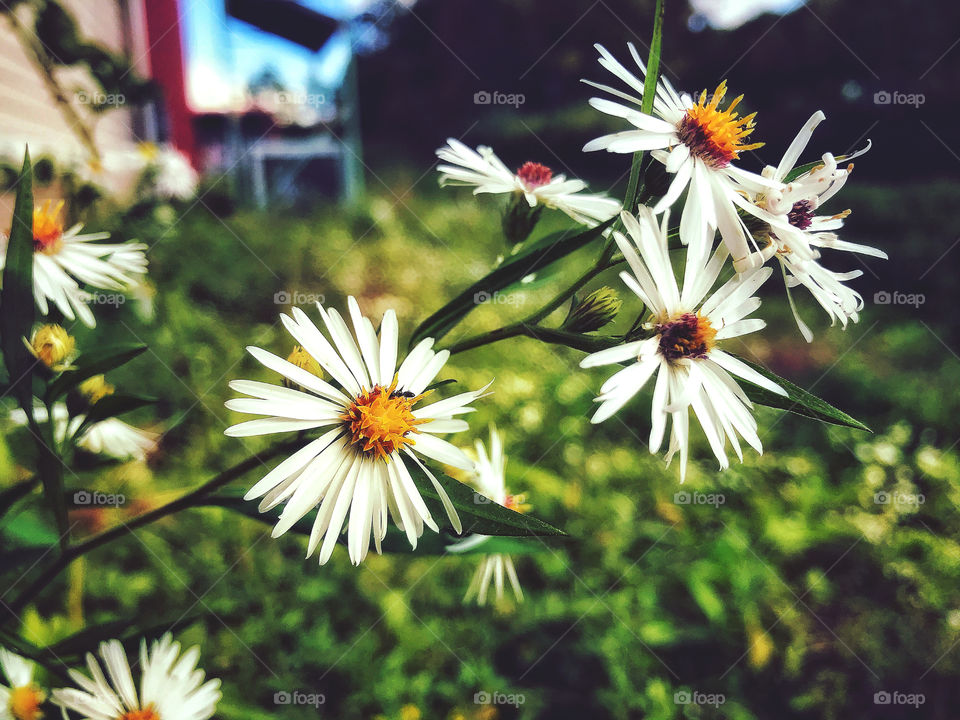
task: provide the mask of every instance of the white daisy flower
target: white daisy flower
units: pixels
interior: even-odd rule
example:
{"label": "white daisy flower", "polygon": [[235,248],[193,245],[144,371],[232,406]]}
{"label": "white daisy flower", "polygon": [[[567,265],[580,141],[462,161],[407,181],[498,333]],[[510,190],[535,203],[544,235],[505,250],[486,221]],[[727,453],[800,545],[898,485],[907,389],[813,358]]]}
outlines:
{"label": "white daisy flower", "polygon": [[0,667],[8,685],[0,684],[0,720],[40,720],[42,713],[40,709],[46,698],[45,694],[33,681],[35,667],[33,663],[14,653],[0,647]]}
{"label": "white daisy flower", "polygon": [[[157,448],[158,434],[134,427],[115,417],[90,424],[74,441],[77,446],[91,453],[108,455],[119,460],[136,460],[143,461]],[[53,406],[54,436],[58,443],[64,443],[68,437],[73,437],[86,418],[82,413],[71,418],[66,403],[57,403]],[[35,420],[40,423],[47,423],[48,415],[46,407],[36,399],[33,414]],[[9,415],[11,422],[24,427],[27,423],[26,415],[22,409],[14,409]]]}
{"label": "white daisy flower", "polygon": [[[754,113],[741,118],[735,110],[742,97],[737,97],[723,110],[720,106],[726,94],[725,80],[710,96],[704,90],[695,103],[689,94],[678,94],[665,77],[658,82],[652,116],[640,111],[644,81],[627,70],[603,46],[597,45],[600,64],[629,86],[636,96],[595,82],[585,81],[592,86],[635,104],[634,108],[602,98],[592,98],[589,104],[602,112],[627,120],[635,129],[600,137],[586,144],[583,151],[606,150],[610,152],[632,154],[639,151],[653,151],[653,157],[663,163],[673,178],[667,191],[654,208],[657,214],[672,206],[686,187],[688,191],[680,225],[680,237],[699,265],[709,254],[714,233],[718,228],[733,260],[735,269],[740,272],[759,266],[753,253],[759,249],[737,212],[738,207],[757,215],[757,208],[742,197],[744,191],[757,192],[777,185],[773,181],[735,167],[732,163],[743,152],[761,147],[763,143],[747,143],[754,129]],[[629,50],[643,77],[647,70],[634,46],[629,43]]]}
{"label": "white daisy flower", "polygon": [[541,205],[562,211],[577,222],[592,227],[616,215],[621,209],[620,202],[600,194],[585,194],[586,183],[577,179],[568,179],[563,175],[554,175],[550,167],[534,162],[526,162],[515,172],[510,171],[489,147],[481,146],[475,151],[456,139],[449,138],[446,146],[435,151],[437,155],[445,164],[438,165],[441,185],[475,186],[474,193],[521,194],[531,208]]}
{"label": "white daisy flower", "polygon": [[[88,327],[95,327],[95,318],[89,306],[90,294],[81,288],[81,283],[95,289],[115,291],[127,291],[147,272],[146,245],[138,242],[115,243],[96,242],[110,237],[108,232],[81,234],[82,225],[78,224],[64,231],[61,216],[63,201],[52,205],[49,201],[35,207],[33,223],[34,249],[34,293],[36,302],[43,316],[49,313],[48,301],[52,301],[68,320],[80,319]],[[0,268],[5,260],[8,238],[0,236]]]}
{"label": "white daisy flower", "polygon": [[[530,508],[525,502],[525,495],[508,495],[505,482],[505,472],[506,458],[503,451],[502,436],[491,426],[489,455],[481,439],[475,442],[477,462],[473,478],[476,488],[489,499],[509,509],[519,512],[525,512]],[[467,590],[464,601],[469,602],[475,598],[480,606],[485,605],[491,581],[493,581],[496,599],[502,600],[504,593],[504,577],[508,579],[518,603],[524,599],[512,558],[508,554],[495,553],[483,556]],[[447,547],[449,553],[463,552],[481,545],[489,540],[490,536],[475,534]]]}
{"label": "white daisy flower", "polygon": [[425,525],[439,531],[404,461],[408,459],[429,478],[458,534],[463,528],[447,493],[417,455],[468,470],[474,465],[461,450],[435,435],[468,430],[468,424],[457,416],[473,411],[469,404],[486,393],[486,388],[463,393],[419,407],[414,407],[428,394],[427,388],[449,358],[449,351],[433,352],[434,339],[422,340],[398,367],[398,325],[394,311],[385,312],[378,337],[370,320],[363,316],[354,297],[347,298],[354,335],[337,311],[317,305],[331,341],[297,308],[280,318],[297,343],[337,384],[328,383],[307,369],[254,346],[246,348],[260,363],[282,375],[293,388],[246,380],[232,381],[229,387],[252,397],[227,401],[227,407],[238,412],[266,416],[230,427],[225,433],[233,438],[329,427],[326,432],[280,463],[245,494],[246,500],[262,497],[261,512],[287,502],[272,535],[278,537],[319,504],[306,555],[310,557],[323,539],[318,558],[321,564],[328,562],[349,511],[348,548],[351,561],[358,565],[368,553],[371,534],[378,553],[387,529],[388,511],[414,548]]}
{"label": "white daisy flower", "polygon": [[[762,250],[763,260],[774,254],[781,264],[789,296],[790,288],[802,285],[806,287],[831,318],[831,324],[838,321],[845,327],[849,319],[856,323],[863,304],[863,297],[843,283],[863,274],[858,270],[842,273],[832,271],[820,265],[821,249],[835,249],[886,259],[888,254],[872,247],[840,240],[836,233],[851,211],[847,210],[828,216],[817,215],[817,210],[841,190],[853,170],[852,162],[841,168],[833,154],[822,155],[822,163],[786,182],[811,138],[814,130],[826,117],[821,111],[816,111],[806,123],[791,144],[777,167],[767,166],[762,175],[778,184],[755,197],[756,204],[770,215],[770,245]],[[800,331],[808,342],[812,341],[812,333],[800,318],[790,296],[790,304]],[[845,158],[846,163],[870,150],[869,142],[867,147]]]}
{"label": "white daisy flower", "polygon": [[722,244],[707,263],[691,268],[688,254],[685,285],[679,290],[670,262],[667,243],[668,212],[658,228],[653,212],[641,206],[639,219],[625,212],[620,215],[630,239],[617,232],[613,234],[633,273],[621,272],[624,283],[643,301],[652,316],[643,326],[651,336],[588,355],[580,364],[585,368],[634,361],[606,380],[596,401],[602,403],[591,421],[596,424],[610,417],[657,375],[652,404],[652,426],[649,439],[650,452],[656,453],[661,446],[668,417],[672,420],[667,463],[679,449],[681,482],[685,478],[689,436],[689,407],[693,409],[722,468],[728,467],[725,443],[729,439],[739,460],[743,460],[738,434],[760,453],[762,449],[751,403],[733,376],[737,376],[778,394],[786,394],[781,388],[738,359],[717,348],[718,341],[749,334],[765,326],[764,320],[747,318],[761,303],[753,294],[773,271],[766,267],[744,276],[735,276],[710,295],[727,255]]}
{"label": "white daisy flower", "polygon": [[53,690],[53,702],[63,709],[78,713],[85,720],[206,720],[212,717],[221,697],[220,681],[215,679],[204,682],[205,672],[196,667],[200,652],[196,646],[180,654],[180,645],[168,634],[151,645],[148,653],[146,640],[142,641],[139,660],[141,675],[139,696],[125,651],[118,639],[100,643],[101,664],[91,652],[86,657],[90,677],[76,670],[70,670],[70,677],[80,688],[62,688]]}

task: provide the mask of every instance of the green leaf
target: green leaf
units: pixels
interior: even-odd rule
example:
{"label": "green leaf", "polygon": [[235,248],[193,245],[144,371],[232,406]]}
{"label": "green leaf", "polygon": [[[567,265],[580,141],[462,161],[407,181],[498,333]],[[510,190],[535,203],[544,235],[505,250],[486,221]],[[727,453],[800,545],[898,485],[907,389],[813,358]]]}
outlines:
{"label": "green leaf", "polygon": [[34,476],[1,491],[0,492],[0,519],[18,501],[31,493],[36,488],[40,481],[39,476]]}
{"label": "green leaf", "polygon": [[128,654],[138,648],[142,638],[150,641],[159,638],[167,632],[175,633],[197,621],[203,614],[176,615],[171,620],[158,622],[147,626],[140,625],[137,619],[118,620],[88,627],[52,645],[40,649],[40,655],[57,658],[81,658],[86,652],[95,652],[101,642],[115,639],[121,642]]}
{"label": "green leaf", "polygon": [[32,167],[27,149],[19,179],[10,234],[8,241],[0,291],[0,345],[14,396],[32,421],[32,371],[36,360],[24,344],[23,339],[29,340],[35,316],[33,288],[33,265],[34,261]]}
{"label": "green leaf", "polygon": [[47,402],[52,403],[70,390],[91,377],[102,374],[125,364],[147,350],[147,346],[142,344],[124,344],[82,354],[73,364],[74,369],[66,371],[59,376],[48,388],[45,398]]}
{"label": "green leaf", "polygon": [[[416,549],[412,548],[405,533],[391,524],[381,545],[384,554],[446,555],[467,555],[500,553],[515,555],[530,554],[545,551],[547,547],[540,539],[504,536],[489,536],[484,541],[464,550],[452,551],[448,548],[462,540],[449,532],[438,533],[426,532],[419,538]],[[278,512],[259,512],[256,501],[246,501],[237,493],[224,492],[208,496],[201,501],[199,506],[212,506],[224,508],[271,526],[275,525],[279,516]],[[309,537],[315,517],[312,512],[293,525],[290,532]],[[434,514],[435,519],[446,518],[443,509]],[[346,535],[341,535],[338,541],[346,546]]]}
{"label": "green leaf", "polygon": [[[472,533],[497,536],[527,536],[546,537],[567,535],[563,531],[530,515],[516,512],[500,505],[467,485],[445,475],[434,467],[431,471],[446,492],[459,515],[463,526],[463,536]],[[420,468],[415,463],[404,458],[415,484],[431,512],[440,527],[450,528],[449,520],[440,500],[439,494]]]}
{"label": "green leaf", "polygon": [[738,358],[765,377],[775,382],[789,394],[785,397],[743,380],[739,381],[750,400],[758,404],[785,410],[810,418],[829,423],[872,432],[868,426],[816,396],[761,366],[743,358]]}
{"label": "green leaf", "polygon": [[87,427],[93,424],[158,402],[155,398],[133,395],[115,394],[104,397],[94,404],[87,413],[83,421],[75,432],[74,437],[79,437]]}
{"label": "green leaf", "polygon": [[462,550],[451,549],[449,544],[446,548],[446,554],[461,556],[497,554],[514,555],[523,555],[540,553],[548,549],[547,545],[538,538],[528,538],[501,536],[486,536],[484,540]]}
{"label": "green leaf", "polygon": [[580,231],[568,230],[550,234],[532,245],[523,252],[511,258],[469,287],[418,326],[411,337],[410,343],[411,347],[425,338],[440,339],[472,310],[495,292],[499,291],[583,247],[595,239],[615,221],[611,219],[596,227]]}

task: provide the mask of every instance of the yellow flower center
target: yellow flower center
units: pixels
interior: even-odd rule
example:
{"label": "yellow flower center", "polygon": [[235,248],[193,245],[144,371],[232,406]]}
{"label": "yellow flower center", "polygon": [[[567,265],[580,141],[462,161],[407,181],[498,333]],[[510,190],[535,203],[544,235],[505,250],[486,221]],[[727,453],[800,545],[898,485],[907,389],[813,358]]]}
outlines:
{"label": "yellow flower center", "polygon": [[692,155],[700,159],[713,168],[723,168],[739,157],[739,153],[761,147],[763,143],[744,144],[745,139],[753,132],[756,112],[742,118],[734,110],[744,96],[739,96],[732,101],[726,109],[721,111],[719,106],[726,93],[726,81],[723,81],[709,99],[706,90],[702,92],[696,105],[687,110],[679,125],[678,132],[681,142],[688,147]]}
{"label": "yellow flower center", "polygon": [[151,704],[145,708],[128,712],[119,717],[118,720],[160,720],[159,714],[155,711],[154,706]]}
{"label": "yellow flower center", "polygon": [[59,216],[64,204],[61,200],[52,206],[49,200],[34,208],[33,229],[34,251],[49,254],[56,254],[62,248],[63,224]]}
{"label": "yellow flower center", "polygon": [[414,396],[396,391],[398,381],[396,376],[389,387],[376,386],[372,389],[363,391],[341,416],[351,436],[351,442],[358,451],[379,458],[387,459],[390,455],[408,445],[414,445],[415,441],[410,437],[410,433],[420,433],[416,426],[430,421],[426,419],[418,419],[413,415],[412,406],[427,394]]}
{"label": "yellow flower center", "polygon": [[48,367],[55,368],[61,364],[74,352],[75,346],[74,338],[68,334],[66,330],[57,324],[49,324],[41,327],[34,334],[30,344],[33,354]]}
{"label": "yellow flower center", "polygon": [[685,313],[675,319],[656,325],[656,331],[659,336],[659,347],[661,354],[669,360],[677,360],[685,358],[704,359],[714,346],[717,331],[707,318],[694,313]]}
{"label": "yellow flower center", "polygon": [[9,699],[9,711],[16,720],[38,720],[43,716],[39,709],[45,699],[45,695],[40,689],[33,685],[12,688]]}

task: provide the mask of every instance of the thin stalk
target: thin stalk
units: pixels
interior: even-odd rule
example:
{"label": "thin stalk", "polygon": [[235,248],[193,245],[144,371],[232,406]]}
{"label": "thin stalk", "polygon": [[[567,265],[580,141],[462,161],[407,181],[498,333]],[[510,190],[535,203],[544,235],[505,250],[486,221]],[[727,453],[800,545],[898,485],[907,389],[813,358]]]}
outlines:
{"label": "thin stalk", "polygon": [[[654,19],[653,32],[646,70],[641,108],[641,113],[652,114],[658,80],[661,51],[665,0],[657,0]],[[640,151],[633,154],[629,179],[624,201],[624,208],[629,212],[633,212],[639,194],[641,165],[643,160],[644,152]]]}
{"label": "thin stalk", "polygon": [[80,543],[69,547],[24,590],[10,605],[12,612],[16,615],[51,582],[75,560],[100,547],[134,532],[140,528],[162,518],[191,507],[199,500],[260,465],[294,446],[300,440],[297,438],[274,446],[261,454],[252,456],[217,475],[192,491],[166,504],[141,515],[127,523],[119,525],[95,535]]}
{"label": "thin stalk", "polygon": [[526,318],[518,322],[468,339],[447,348],[452,355],[481,346],[505,339],[529,334],[529,328],[537,326],[553,312],[591,280],[602,272],[622,262],[622,260],[614,261],[612,257],[613,252],[606,249],[597,264],[586,271],[571,284],[538,310]]}

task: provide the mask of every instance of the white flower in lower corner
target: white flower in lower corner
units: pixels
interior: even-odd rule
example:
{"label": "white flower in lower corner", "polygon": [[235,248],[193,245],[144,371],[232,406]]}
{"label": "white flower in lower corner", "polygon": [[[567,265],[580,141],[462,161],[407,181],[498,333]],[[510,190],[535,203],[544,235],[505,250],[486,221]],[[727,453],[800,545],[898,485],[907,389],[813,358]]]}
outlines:
{"label": "white flower in lower corner", "polygon": [[[683,192],[688,189],[679,229],[680,237],[698,263],[709,255],[715,233],[718,229],[732,257],[735,269],[740,273],[759,265],[754,256],[759,249],[738,213],[738,208],[755,215],[760,212],[741,195],[777,186],[775,182],[732,165],[741,153],[763,146],[747,141],[754,129],[754,113],[741,118],[735,109],[743,97],[738,97],[721,109],[727,90],[725,81],[710,95],[704,90],[696,101],[687,93],[679,94],[665,77],[658,80],[652,116],[640,111],[644,81],[625,68],[603,46],[595,45],[600,55],[599,63],[624,83],[635,95],[601,84],[585,81],[590,85],[637,106],[632,107],[603,98],[592,98],[589,104],[598,110],[625,120],[635,128],[604,136],[585,144],[584,151],[605,150],[609,152],[630,154],[649,150],[673,177],[668,190],[653,209],[656,214],[670,208]],[[635,47],[629,43],[630,54],[644,77],[646,69]]]}
{"label": "white flower in lower corner", "polygon": [[0,683],[0,720],[39,720],[42,716],[41,707],[47,695],[32,681],[35,667],[33,663],[18,655],[0,647],[0,665],[7,685]]}
{"label": "white flower in lower corner", "polygon": [[[45,316],[49,311],[49,302],[53,303],[68,320],[80,319],[87,327],[94,327],[96,322],[89,305],[91,297],[81,285],[100,290],[123,292],[129,290],[147,270],[146,245],[138,242],[112,243],[98,242],[109,237],[109,233],[80,234],[83,225],[77,224],[65,231],[61,217],[62,201],[54,205],[48,202],[35,206],[33,222],[34,260],[34,296],[41,313]],[[0,235],[0,268],[5,260],[8,238]]]}
{"label": "white flower in lower corner", "polygon": [[[756,196],[755,203],[770,215],[770,245],[762,251],[764,260],[773,254],[781,264],[788,293],[799,284],[806,287],[831,318],[831,323],[839,321],[845,328],[848,321],[858,322],[858,313],[863,307],[863,297],[843,283],[862,275],[862,271],[836,272],[821,265],[821,250],[832,249],[887,259],[887,254],[870,246],[840,240],[835,231],[841,228],[850,210],[823,216],[817,214],[818,209],[842,189],[854,168],[849,161],[867,152],[871,145],[845,158],[846,167],[841,167],[831,153],[823,154],[821,163],[787,181],[812,136],[813,131],[826,117],[818,110],[806,123],[791,144],[777,167],[767,166],[762,175],[780,185]],[[790,304],[800,331],[808,342],[812,341],[812,333],[799,316],[791,295]]]}
{"label": "white flower in lower corner", "polygon": [[725,448],[728,438],[737,456],[743,461],[738,435],[759,452],[763,452],[751,403],[733,376],[737,376],[777,394],[786,395],[780,387],[738,359],[717,348],[717,341],[742,336],[765,327],[764,320],[747,318],[761,303],[753,294],[773,271],[766,267],[743,276],[735,276],[709,296],[727,256],[722,245],[705,264],[692,265],[689,257],[682,292],[678,287],[670,261],[667,243],[668,212],[659,227],[650,209],[641,206],[639,219],[625,212],[620,216],[630,237],[614,232],[614,237],[633,273],[621,272],[622,281],[643,301],[652,316],[643,326],[650,336],[585,356],[580,365],[584,368],[630,362],[606,381],[597,400],[601,405],[591,421],[598,424],[618,411],[656,375],[652,406],[652,425],[648,446],[653,453],[661,447],[668,418],[672,419],[667,461],[679,450],[681,481],[685,478],[689,436],[689,408],[693,410],[722,468],[729,467]]}
{"label": "white flower in lower corner", "polygon": [[[491,426],[489,455],[481,440],[475,442],[477,458],[474,480],[477,490],[492,501],[518,512],[525,512],[530,507],[525,504],[525,496],[508,494],[505,482],[505,468],[506,462],[501,435]],[[475,598],[480,606],[485,605],[491,580],[494,586],[496,599],[501,600],[504,594],[504,578],[508,579],[517,600],[522,601],[523,595],[512,558],[508,554],[494,553],[483,556],[467,590],[464,601],[468,602]],[[474,534],[461,541],[447,547],[447,552],[456,554],[482,546],[491,536]]]}
{"label": "white flower in lower corner", "polygon": [[70,710],[89,720],[207,720],[213,716],[221,696],[219,680],[214,679],[204,682],[205,672],[197,667],[200,651],[196,646],[180,654],[180,645],[168,634],[151,645],[148,652],[146,640],[141,643],[139,665],[141,675],[139,695],[125,651],[118,640],[102,642],[99,649],[103,664],[90,652],[86,658],[90,677],[76,670],[70,670],[70,676],[79,688],[60,688],[53,691],[53,702],[65,711]]}
{"label": "white flower in lower corner", "polygon": [[327,563],[345,522],[349,521],[347,544],[351,561],[357,565],[368,555],[371,533],[378,553],[387,529],[389,513],[414,548],[425,524],[435,532],[439,530],[415,483],[405,461],[409,461],[430,480],[458,534],[463,526],[448,495],[418,455],[463,469],[472,469],[473,464],[461,450],[435,435],[468,430],[468,424],[457,416],[473,411],[469,404],[486,393],[486,387],[417,407],[450,354],[432,350],[434,339],[423,339],[398,366],[398,325],[393,309],[383,315],[379,338],[370,320],[361,315],[356,299],[347,299],[354,334],[337,311],[317,305],[330,341],[298,307],[280,319],[295,340],[337,384],[337,388],[303,367],[254,346],[246,349],[266,367],[282,375],[291,387],[244,380],[231,381],[230,387],[251,397],[227,401],[227,407],[237,412],[265,416],[227,428],[227,436],[240,437],[325,428],[325,432],[276,466],[246,494],[246,500],[262,497],[261,512],[286,503],[272,536],[279,537],[319,504],[306,555],[311,556],[320,544],[319,562]]}
{"label": "white flower in lower corner", "polygon": [[510,171],[489,147],[481,146],[475,151],[456,139],[449,138],[446,146],[435,151],[437,155],[445,164],[438,165],[441,185],[475,186],[475,193],[521,194],[531,209],[540,204],[546,207],[559,210],[583,225],[594,226],[616,215],[622,207],[618,201],[600,194],[585,194],[586,183],[577,179],[568,179],[563,175],[554,175],[551,169],[539,163],[526,162],[516,172]]}

